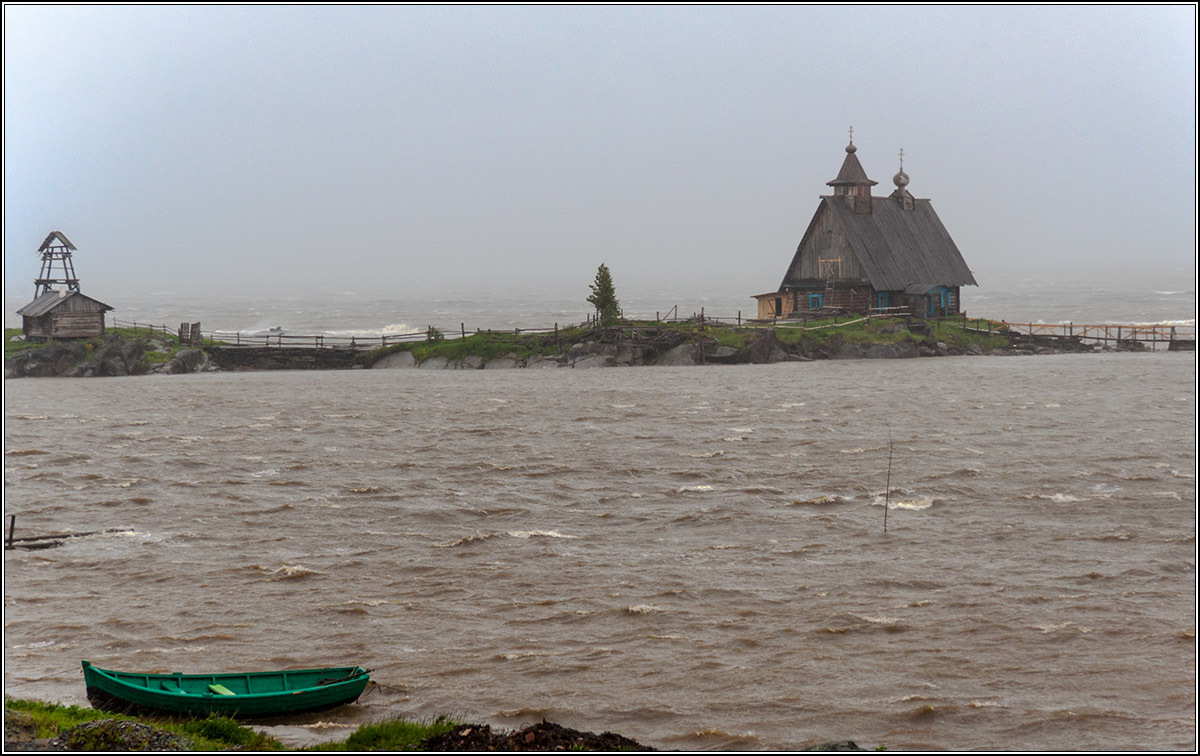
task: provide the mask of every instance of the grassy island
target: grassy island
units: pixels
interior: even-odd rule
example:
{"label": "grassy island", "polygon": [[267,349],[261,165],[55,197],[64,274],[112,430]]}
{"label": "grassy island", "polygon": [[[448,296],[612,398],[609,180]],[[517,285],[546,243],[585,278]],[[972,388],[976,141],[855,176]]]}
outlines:
{"label": "grassy island", "polygon": [[842,314],[799,322],[733,324],[702,318],[676,321],[620,320],[606,326],[588,324],[548,330],[478,331],[447,336],[435,328],[413,338],[373,349],[321,342],[305,348],[298,346],[252,346],[206,341],[201,346],[183,345],[174,334],[133,328],[111,328],[103,337],[55,341],[25,341],[19,329],[5,329],[5,377],[38,376],[86,377],[195,372],[201,370],[341,369],[356,367],[445,367],[456,368],[556,366],[573,367],[763,363],[819,359],[918,357],[1005,352],[1012,345],[1003,323],[982,319],[935,320],[849,316]]}
{"label": "grassy island", "polygon": [[[856,317],[841,315],[801,322],[729,324],[710,320],[662,321],[622,320],[605,327],[577,326],[549,331],[478,332],[449,339],[432,329],[425,341],[398,344],[374,350],[363,360],[368,366],[387,356],[408,351],[417,365],[435,357],[456,365],[472,360],[484,363],[504,358],[517,360],[527,364],[533,358],[557,359],[574,352],[580,357],[588,353],[587,347],[602,345],[644,350],[625,364],[681,364],[659,362],[656,358],[685,344],[699,348],[697,363],[777,362],[792,359],[819,359],[843,356],[931,356],[935,354],[977,353],[1009,347],[1002,323],[983,319],[934,321]],[[895,347],[893,354],[853,354],[844,347]]]}

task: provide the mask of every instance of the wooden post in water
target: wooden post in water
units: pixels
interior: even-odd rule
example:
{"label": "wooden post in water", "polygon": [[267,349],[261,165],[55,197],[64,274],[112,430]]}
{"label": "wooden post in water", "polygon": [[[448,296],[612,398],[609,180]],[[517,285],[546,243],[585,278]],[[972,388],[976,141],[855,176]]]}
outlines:
{"label": "wooden post in water", "polygon": [[15,525],[15,513],[10,516],[10,525],[7,542],[7,546],[10,550],[12,548],[13,538],[13,533]]}
{"label": "wooden post in water", "polygon": [[890,501],[890,474],[892,465],[893,447],[891,432],[889,428],[889,461],[885,486],[885,496],[884,519],[883,529],[886,535],[887,530],[887,518]]}
{"label": "wooden post in water", "polygon": [[460,322],[460,328],[463,340],[464,339],[466,338],[465,328],[465,324],[464,322]]}

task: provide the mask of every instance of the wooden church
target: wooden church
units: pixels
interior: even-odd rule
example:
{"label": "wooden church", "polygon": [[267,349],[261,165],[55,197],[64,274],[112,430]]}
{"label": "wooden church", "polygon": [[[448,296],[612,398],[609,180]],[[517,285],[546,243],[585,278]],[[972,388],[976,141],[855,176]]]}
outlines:
{"label": "wooden church", "polygon": [[70,254],[78,249],[60,231],[51,231],[38,250],[42,257],[42,271],[35,281],[35,299],[16,312],[23,318],[23,333],[27,339],[84,338],[103,335],[105,331],[105,313],[115,308],[82,294]]}
{"label": "wooden church", "polygon": [[928,200],[915,198],[908,192],[909,177],[903,170],[903,150],[899,172],[893,178],[896,189],[886,197],[873,196],[871,189],[879,183],[868,178],[857,157],[852,137],[838,176],[826,185],[833,187],[833,195],[820,195],[820,203],[799,244],[778,291],[754,296],[758,303],[757,318],[763,320],[801,316],[805,312],[833,310],[861,313],[877,312],[910,313],[926,317],[944,317],[961,312],[960,287],[977,284],[958,249]]}

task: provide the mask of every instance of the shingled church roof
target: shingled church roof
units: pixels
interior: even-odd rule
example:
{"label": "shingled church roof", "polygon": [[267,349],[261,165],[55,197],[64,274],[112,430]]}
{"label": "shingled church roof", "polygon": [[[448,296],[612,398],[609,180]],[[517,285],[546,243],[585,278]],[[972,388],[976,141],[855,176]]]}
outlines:
{"label": "shingled church roof", "polygon": [[927,199],[913,199],[913,210],[905,210],[896,198],[871,198],[871,213],[859,213],[839,198],[822,196],[822,205],[827,206],[840,223],[868,281],[878,291],[900,291],[918,284],[927,285],[925,291],[937,285],[955,286],[978,285],[957,247]]}

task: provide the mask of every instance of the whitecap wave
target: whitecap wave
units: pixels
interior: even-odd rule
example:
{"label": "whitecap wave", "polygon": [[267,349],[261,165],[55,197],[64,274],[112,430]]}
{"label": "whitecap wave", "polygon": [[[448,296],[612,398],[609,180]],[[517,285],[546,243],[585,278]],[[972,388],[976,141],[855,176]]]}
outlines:
{"label": "whitecap wave", "polygon": [[556,531],[546,530],[527,530],[523,531],[510,531],[506,534],[512,537],[525,539],[539,537],[567,539],[576,539],[579,537],[560,533]]}

